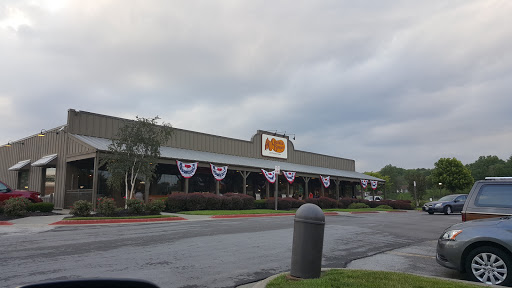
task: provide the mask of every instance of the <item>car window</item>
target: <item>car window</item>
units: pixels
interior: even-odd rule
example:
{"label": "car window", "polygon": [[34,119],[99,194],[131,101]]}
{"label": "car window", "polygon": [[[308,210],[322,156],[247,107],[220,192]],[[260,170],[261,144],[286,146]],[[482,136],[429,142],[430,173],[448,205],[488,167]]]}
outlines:
{"label": "car window", "polygon": [[512,207],[512,185],[508,184],[498,184],[496,185],[483,185],[480,190],[475,200],[475,206],[482,207]]}
{"label": "car window", "polygon": [[445,196],[438,200],[441,201],[452,201],[457,197],[453,195],[448,195],[446,196]]}
{"label": "car window", "polygon": [[0,183],[0,193],[5,192],[7,192],[7,186],[2,183]]}
{"label": "car window", "polygon": [[455,199],[461,202],[464,202],[466,200],[467,196],[465,195],[463,195],[458,197]]}

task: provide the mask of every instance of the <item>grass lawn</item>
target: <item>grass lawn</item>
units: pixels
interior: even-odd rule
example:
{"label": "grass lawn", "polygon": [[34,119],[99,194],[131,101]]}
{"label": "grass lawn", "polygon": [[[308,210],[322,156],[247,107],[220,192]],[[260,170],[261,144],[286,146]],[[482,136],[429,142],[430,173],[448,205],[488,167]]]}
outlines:
{"label": "grass lawn", "polygon": [[102,220],[121,219],[142,219],[159,218],[163,218],[176,217],[178,216],[166,215],[144,215],[142,216],[133,216],[113,217],[84,217],[66,218],[62,219],[65,220]]}
{"label": "grass lawn", "polygon": [[252,209],[248,210],[208,210],[188,211],[184,211],[178,212],[179,214],[194,215],[233,215],[254,214],[264,214],[287,213],[295,213],[297,209],[287,210],[282,210],[260,209]]}
{"label": "grass lawn", "polygon": [[386,287],[401,288],[426,288],[430,287],[445,288],[482,287],[475,285],[458,282],[425,277],[402,273],[377,271],[352,270],[340,269],[333,269],[323,273],[321,278],[296,281],[297,280],[287,280],[285,275],[280,276],[274,280],[270,281],[266,287],[271,288],[283,288],[312,287],[319,288],[326,287],[360,288]]}

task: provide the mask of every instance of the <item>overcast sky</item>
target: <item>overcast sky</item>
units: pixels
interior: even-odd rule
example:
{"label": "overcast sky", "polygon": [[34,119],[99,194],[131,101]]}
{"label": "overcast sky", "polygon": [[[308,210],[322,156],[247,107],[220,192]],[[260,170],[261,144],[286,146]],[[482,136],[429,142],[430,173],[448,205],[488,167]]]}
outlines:
{"label": "overcast sky", "polygon": [[70,1],[0,0],[0,144],[4,144],[66,123],[68,108],[128,118],[158,116],[178,128],[247,140],[259,129],[294,133],[296,149],[357,160],[356,171],[377,171],[387,164],[405,168],[431,168],[440,157],[456,157],[465,164],[473,162],[481,155],[496,155],[505,160],[512,154],[512,1],[433,1],[296,1],[190,1]]}

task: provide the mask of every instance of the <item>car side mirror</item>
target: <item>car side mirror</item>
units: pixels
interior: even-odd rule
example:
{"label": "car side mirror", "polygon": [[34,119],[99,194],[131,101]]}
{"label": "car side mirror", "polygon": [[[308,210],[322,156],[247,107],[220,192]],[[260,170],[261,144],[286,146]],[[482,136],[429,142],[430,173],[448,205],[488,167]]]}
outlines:
{"label": "car side mirror", "polygon": [[11,192],[12,191],[9,187],[8,189],[7,187],[6,192]]}

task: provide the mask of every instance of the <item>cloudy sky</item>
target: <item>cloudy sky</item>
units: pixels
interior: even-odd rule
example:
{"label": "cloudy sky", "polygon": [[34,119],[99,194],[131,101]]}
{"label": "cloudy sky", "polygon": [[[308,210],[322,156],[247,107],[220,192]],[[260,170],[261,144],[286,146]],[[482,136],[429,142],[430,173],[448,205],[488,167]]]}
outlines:
{"label": "cloudy sky", "polygon": [[69,108],[128,118],[158,116],[178,128],[248,140],[258,129],[285,131],[296,134],[294,145],[298,149],[356,160],[356,171],[377,171],[387,164],[405,168],[431,168],[440,157],[456,157],[465,164],[473,162],[481,155],[496,155],[506,160],[512,153],[512,1],[431,0],[427,1],[237,1],[125,1],[40,1],[0,0],[0,145],[66,123]]}

